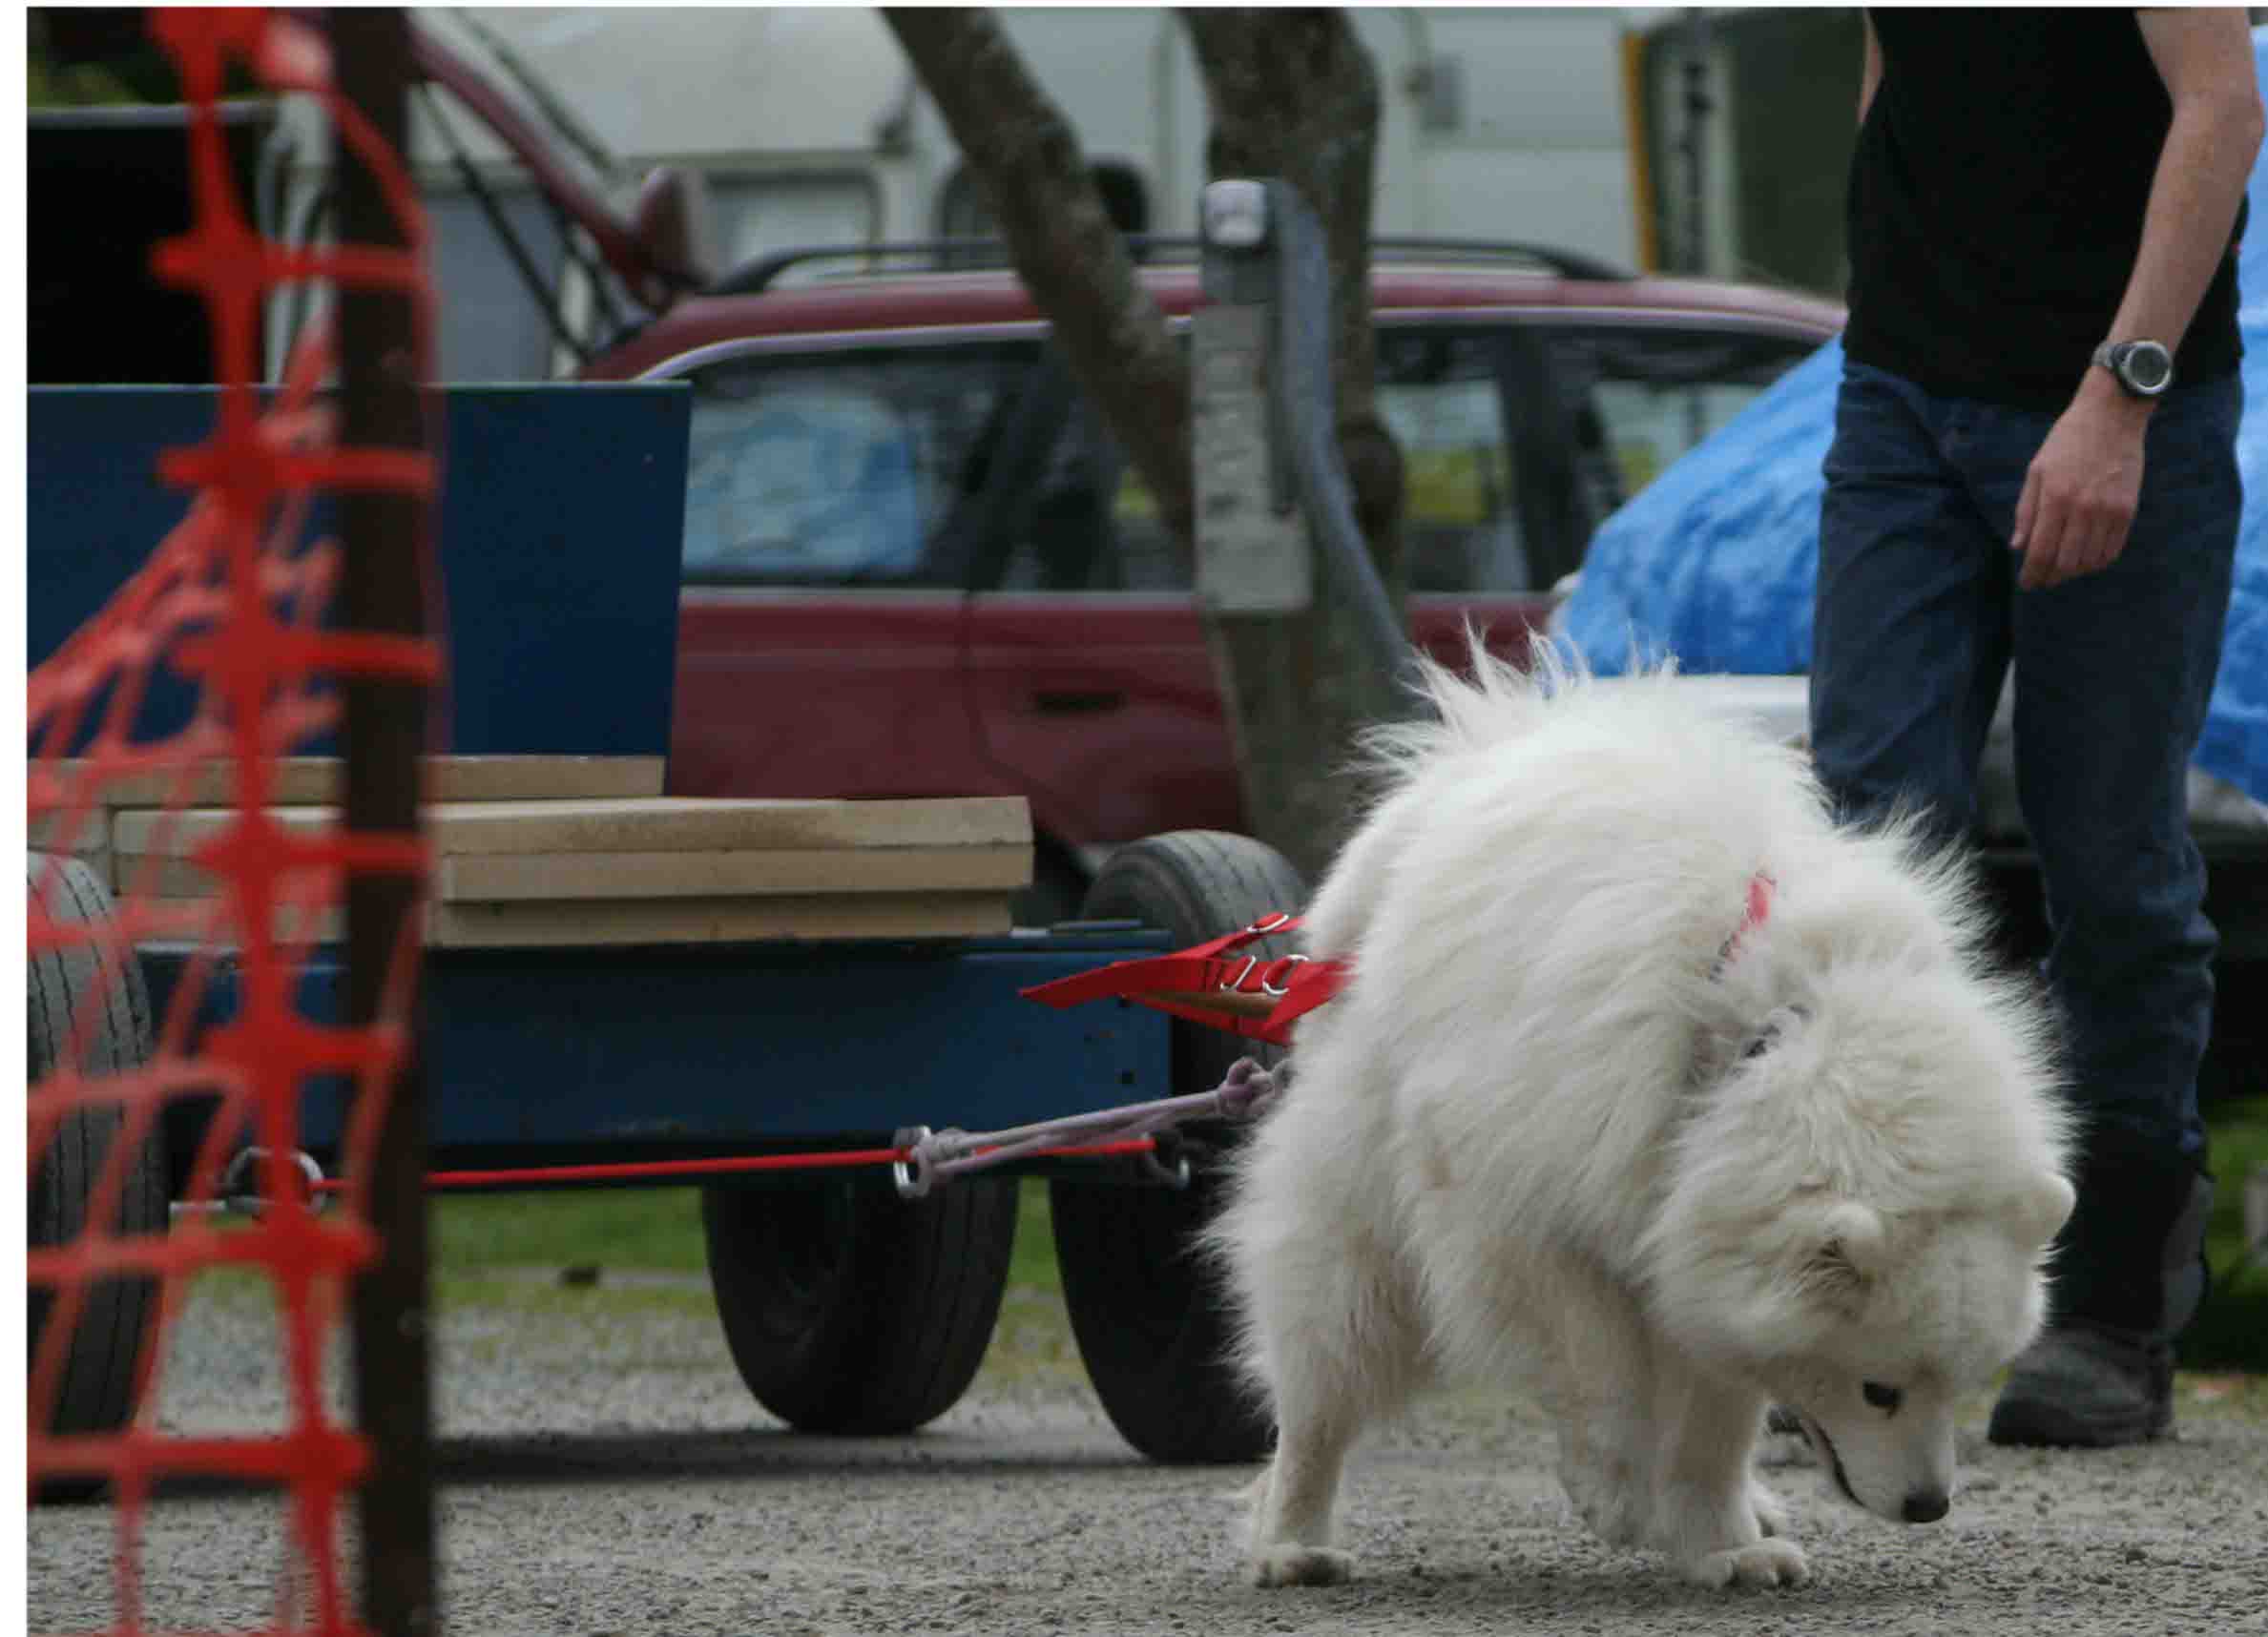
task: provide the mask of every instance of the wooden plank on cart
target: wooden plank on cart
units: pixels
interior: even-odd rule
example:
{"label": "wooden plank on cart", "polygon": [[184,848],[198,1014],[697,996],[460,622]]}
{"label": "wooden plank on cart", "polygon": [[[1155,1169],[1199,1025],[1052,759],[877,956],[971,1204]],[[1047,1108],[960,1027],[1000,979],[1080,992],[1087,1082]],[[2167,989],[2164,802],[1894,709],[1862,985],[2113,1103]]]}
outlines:
{"label": "wooden plank on cart", "polygon": [[950,847],[883,847],[849,849],[611,852],[446,856],[439,860],[435,897],[444,902],[744,897],[752,895],[987,890],[1011,893],[1029,883],[1032,854],[1029,844],[983,843]]}
{"label": "wooden plank on cart", "polygon": [[[658,756],[434,756],[424,759],[427,802],[450,802],[652,798],[661,795],[666,761]],[[153,809],[172,805],[217,807],[233,802],[235,769],[225,761],[200,764],[187,775],[185,791],[176,790],[185,779],[182,771],[170,768],[105,778],[98,793],[101,803],[111,810]],[[333,756],[281,757],[273,762],[273,804],[289,807],[335,802],[341,798],[341,761]],[[87,776],[85,762],[65,760],[54,763],[54,773],[69,788]]]}
{"label": "wooden plank on cart", "polygon": [[[436,854],[434,902],[427,913],[427,943],[438,947],[529,947],[831,938],[967,937],[1004,933],[1010,923],[1009,898],[1030,882],[1032,853],[1029,809],[1021,798],[874,801],[642,798],[604,800],[435,803],[426,810],[427,833]],[[114,816],[111,837],[119,873],[158,897],[195,900],[214,890],[193,855],[233,818],[224,807],[176,812],[125,811]],[[286,829],[316,829],[334,821],[332,809],[291,805],[269,810]]]}
{"label": "wooden plank on cart", "polygon": [[[1030,844],[1029,811],[1021,797],[879,801],[674,798],[612,799],[433,803],[425,811],[428,839],[441,857],[617,852],[822,851],[872,848],[946,848]],[[184,858],[233,819],[229,808],[197,808],[181,811],[168,826],[156,812],[120,812],[114,830],[114,849],[126,857],[155,851]],[[284,806],[270,810],[279,825],[316,829],[337,821],[332,808]]]}
{"label": "wooden plank on cart", "polygon": [[447,948],[673,944],[792,940],[974,938],[1007,933],[1010,924],[1007,894],[941,892],[635,901],[618,900],[434,905],[428,914],[428,946]]}
{"label": "wooden plank on cart", "polygon": [[[1009,930],[1006,894],[921,892],[663,900],[618,900],[428,904],[425,915],[425,942],[428,948],[540,948],[695,944],[738,942],[931,939],[994,936]],[[343,934],[343,912],[327,906],[315,921],[299,905],[279,906],[272,924],[275,937],[296,941],[337,942]],[[208,902],[202,898],[184,897],[161,901],[184,904]]]}

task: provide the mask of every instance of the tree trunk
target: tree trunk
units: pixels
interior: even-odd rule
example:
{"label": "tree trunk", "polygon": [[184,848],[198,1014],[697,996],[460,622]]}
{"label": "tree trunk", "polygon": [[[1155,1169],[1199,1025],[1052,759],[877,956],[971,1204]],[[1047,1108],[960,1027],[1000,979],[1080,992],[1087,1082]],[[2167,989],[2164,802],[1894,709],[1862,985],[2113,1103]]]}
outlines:
{"label": "tree trunk", "polygon": [[[1375,68],[1340,10],[1190,9],[1181,11],[1212,102],[1209,176],[1280,176],[1302,196],[1320,218],[1330,261],[1336,423],[1359,520],[1398,611],[1403,604],[1400,538],[1404,475],[1399,446],[1376,413],[1368,248],[1380,99]],[[1287,854],[1313,881],[1351,827],[1353,792],[1341,775],[1361,728],[1400,709],[1391,679],[1373,671],[1348,604],[1321,574],[1315,606],[1296,616],[1225,616],[1215,623],[1237,691],[1236,727],[1248,818],[1257,834]]]}
{"label": "tree trunk", "polygon": [[1062,112],[1035,82],[988,10],[885,7],[883,11],[984,192],[1019,275],[1052,325],[1054,339],[1072,374],[1099,409],[1153,496],[1184,557],[1191,551],[1194,508],[1189,443],[1191,419],[1189,365],[1143,284],[1094,184],[1075,135]]}
{"label": "tree trunk", "polygon": [[[1066,364],[1100,410],[1154,497],[1186,560],[1191,556],[1194,513],[1189,369],[1108,216],[1068,119],[1031,77],[988,10],[884,8],[885,16],[984,191],[1017,270],[1050,321]],[[1237,10],[1182,12],[1214,109],[1210,174],[1284,177],[1319,214],[1331,259],[1337,424],[1360,521],[1398,607],[1401,453],[1374,409],[1367,242],[1380,96],[1373,66],[1341,12]],[[1338,776],[1361,726],[1399,708],[1388,680],[1369,669],[1354,622],[1328,577],[1319,574],[1317,605],[1298,616],[1211,616],[1207,629],[1235,740],[1249,828],[1315,879],[1349,829],[1351,793]]]}

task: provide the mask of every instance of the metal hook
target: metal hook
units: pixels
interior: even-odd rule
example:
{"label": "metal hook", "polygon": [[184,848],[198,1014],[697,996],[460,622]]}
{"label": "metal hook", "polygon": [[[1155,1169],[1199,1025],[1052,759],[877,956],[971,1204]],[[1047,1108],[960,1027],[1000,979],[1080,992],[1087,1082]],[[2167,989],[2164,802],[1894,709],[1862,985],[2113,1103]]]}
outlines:
{"label": "metal hook", "polygon": [[[266,1161],[270,1150],[258,1146],[241,1149],[231,1160],[223,1175],[219,1191],[221,1205],[233,1212],[257,1216],[266,1209],[266,1202],[249,1183],[251,1175]],[[305,1181],[310,1208],[320,1212],[327,1204],[320,1189],[325,1178],[319,1162],[305,1150],[294,1150],[292,1158]]]}
{"label": "metal hook", "polygon": [[1270,981],[1270,974],[1309,961],[1309,956],[1294,953],[1270,964],[1262,970],[1259,984],[1262,993],[1271,997],[1280,998],[1288,992],[1288,984],[1280,987]]}
{"label": "metal hook", "polygon": [[893,1147],[908,1150],[908,1159],[893,1161],[891,1171],[896,1191],[902,1199],[916,1200],[926,1197],[935,1180],[934,1161],[929,1146],[933,1133],[926,1125],[898,1129],[893,1139]]}

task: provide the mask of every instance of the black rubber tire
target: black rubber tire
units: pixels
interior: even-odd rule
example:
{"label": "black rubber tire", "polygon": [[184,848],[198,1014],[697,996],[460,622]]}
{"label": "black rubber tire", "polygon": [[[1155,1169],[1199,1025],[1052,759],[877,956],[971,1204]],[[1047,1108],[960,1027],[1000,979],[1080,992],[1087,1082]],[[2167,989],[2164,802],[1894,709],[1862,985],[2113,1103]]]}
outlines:
{"label": "black rubber tire", "polygon": [[[89,1076],[126,1071],[149,1061],[153,1049],[150,1003],[138,964],[85,947],[42,952],[28,962],[28,1079],[34,1091],[73,1041],[79,1018],[90,1007],[101,1008],[87,1027],[80,1067]],[[121,1430],[133,1418],[140,1355],[159,1319],[158,1281],[136,1275],[89,1283],[48,1426],[57,1436]],[[87,1103],[62,1118],[31,1176],[27,1241],[32,1247],[59,1246],[83,1233],[91,1195],[125,1118],[120,1107]],[[98,876],[82,860],[32,855],[28,859],[30,889],[42,895],[54,920],[94,923],[112,918],[112,900]],[[169,1211],[160,1123],[156,1121],[125,1177],[113,1232],[128,1235],[163,1234],[169,1227]],[[29,1359],[36,1357],[57,1292],[35,1284],[28,1292]],[[104,1491],[102,1478],[49,1479],[37,1492],[40,1501],[86,1501]]]}
{"label": "black rubber tire", "polygon": [[1035,843],[1031,882],[1010,899],[1010,914],[1013,926],[1043,928],[1077,919],[1090,881],[1072,854],[1051,841],[1043,838]]}
{"label": "black rubber tire", "polygon": [[1018,1213],[1014,1181],[971,1178],[943,1185],[922,1201],[902,1200],[885,1177],[863,1176],[790,1186],[706,1186],[701,1206],[712,1287],[731,1354],[744,1381],[763,1407],[801,1431],[873,1437],[907,1433],[941,1415],[967,1390],[988,1346],[1005,1288]]}
{"label": "black rubber tire", "polygon": [[[1176,1464],[1241,1463],[1260,1459],[1272,1444],[1274,1425],[1240,1385],[1227,1359],[1231,1333],[1227,1304],[1213,1271],[1193,1251],[1194,1237],[1220,1207],[1221,1169],[1205,1158],[1231,1138],[1228,1130],[1192,1128],[1193,1179],[1180,1191],[1054,1181],[1050,1205],[1065,1296],[1081,1357],[1107,1414],[1129,1444],[1155,1461]],[[1087,920],[1130,918],[1166,931],[1181,948],[1238,929],[1272,912],[1300,913],[1308,892],[1298,872],[1280,854],[1249,837],[1188,830],[1146,839],[1115,852],[1093,882],[1081,912]],[[1240,1055],[1273,1065],[1281,1051],[1224,1031],[1176,1020],[1171,1026],[1172,1093],[1211,1091]],[[1291,938],[1274,938],[1249,946],[1265,960],[1291,952]]]}

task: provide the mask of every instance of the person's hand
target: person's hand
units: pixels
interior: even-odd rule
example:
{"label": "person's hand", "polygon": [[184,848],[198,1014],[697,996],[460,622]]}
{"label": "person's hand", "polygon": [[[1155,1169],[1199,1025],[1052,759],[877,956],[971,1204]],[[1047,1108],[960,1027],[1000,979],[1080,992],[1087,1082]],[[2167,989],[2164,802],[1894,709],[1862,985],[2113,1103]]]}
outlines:
{"label": "person's hand", "polygon": [[2031,464],[2015,512],[2010,547],[2024,556],[2018,584],[2026,590],[2055,586],[2109,567],[2124,549],[2140,493],[2149,406],[2091,380],[2055,425]]}

